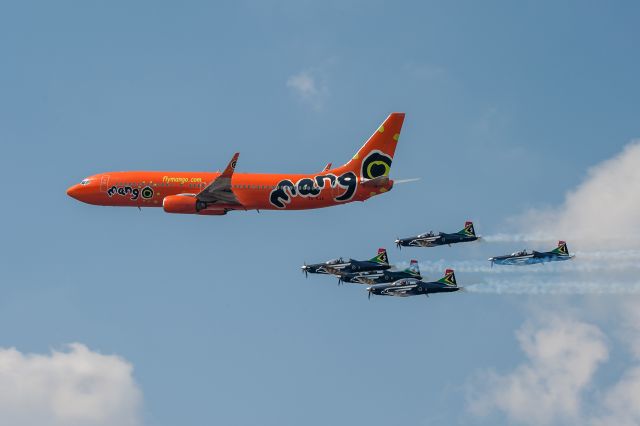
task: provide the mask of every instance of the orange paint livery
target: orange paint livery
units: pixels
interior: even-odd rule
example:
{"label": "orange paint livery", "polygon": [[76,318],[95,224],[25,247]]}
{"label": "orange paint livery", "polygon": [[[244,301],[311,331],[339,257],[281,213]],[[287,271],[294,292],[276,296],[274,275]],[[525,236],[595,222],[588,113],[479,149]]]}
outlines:
{"label": "orange paint livery", "polygon": [[177,172],[155,171],[112,172],[90,176],[67,190],[68,195],[85,203],[106,206],[150,207],[163,207],[166,212],[175,213],[209,215],[222,215],[232,210],[297,210],[327,207],[354,201],[363,201],[373,196],[389,191],[394,183],[388,177],[404,118],[404,113],[392,113],[348,163],[343,166],[331,169],[329,164],[320,172],[313,174],[272,174],[234,173],[238,155],[236,153],[223,172]]}

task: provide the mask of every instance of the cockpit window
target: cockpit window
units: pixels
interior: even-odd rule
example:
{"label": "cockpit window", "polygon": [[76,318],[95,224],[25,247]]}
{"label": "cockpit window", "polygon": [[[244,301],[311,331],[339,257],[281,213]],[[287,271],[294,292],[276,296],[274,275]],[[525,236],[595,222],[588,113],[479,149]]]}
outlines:
{"label": "cockpit window", "polygon": [[343,263],[343,259],[341,258],[337,258],[339,259],[333,259],[326,262],[327,265],[331,265],[336,264]]}
{"label": "cockpit window", "polygon": [[80,183],[81,185],[85,185],[89,184],[90,180],[88,179],[83,179]]}

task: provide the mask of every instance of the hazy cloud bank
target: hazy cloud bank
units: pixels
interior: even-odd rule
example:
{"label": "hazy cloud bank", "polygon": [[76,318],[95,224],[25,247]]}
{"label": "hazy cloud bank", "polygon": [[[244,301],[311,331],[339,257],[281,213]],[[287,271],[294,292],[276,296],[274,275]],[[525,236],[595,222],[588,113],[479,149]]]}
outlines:
{"label": "hazy cloud bank", "polygon": [[53,351],[49,354],[25,354],[13,348],[0,348],[0,424],[18,426],[136,426],[141,424],[140,414],[142,402],[142,395],[132,376],[132,366],[125,360],[115,355],[105,355],[92,351],[82,344],[75,343],[70,345],[63,351]]}

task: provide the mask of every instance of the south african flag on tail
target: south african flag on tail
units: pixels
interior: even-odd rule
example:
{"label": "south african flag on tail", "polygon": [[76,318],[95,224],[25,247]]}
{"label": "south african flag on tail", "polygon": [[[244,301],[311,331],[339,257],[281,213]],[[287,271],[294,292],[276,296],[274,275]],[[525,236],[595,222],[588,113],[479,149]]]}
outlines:
{"label": "south african flag on tail", "polygon": [[457,287],[457,284],[455,276],[454,271],[453,269],[447,269],[445,272],[445,276],[436,282],[444,284],[451,287]]}
{"label": "south african flag on tail", "polygon": [[565,241],[559,241],[558,244],[557,248],[551,251],[551,253],[562,256],[569,256],[569,252]]}
{"label": "south african flag on tail", "polygon": [[458,231],[458,234],[464,235],[465,236],[474,237],[476,236],[473,223],[474,222],[468,221],[464,223],[466,224],[462,230]]}
{"label": "south african flag on tail", "polygon": [[386,249],[382,248],[378,248],[378,254],[370,260],[370,261],[382,264],[389,264]]}

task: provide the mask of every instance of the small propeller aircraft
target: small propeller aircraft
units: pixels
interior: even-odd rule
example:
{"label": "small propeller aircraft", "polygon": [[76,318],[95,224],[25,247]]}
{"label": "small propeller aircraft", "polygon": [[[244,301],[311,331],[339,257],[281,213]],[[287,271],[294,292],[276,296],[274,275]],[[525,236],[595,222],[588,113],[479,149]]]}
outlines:
{"label": "small propeller aircraft", "polygon": [[357,273],[341,273],[339,276],[339,283],[345,282],[372,285],[382,283],[390,283],[401,279],[408,278],[422,279],[417,260],[411,260],[409,267],[402,271],[391,271],[387,270],[381,271],[373,271]]}
{"label": "small propeller aircraft", "polygon": [[451,292],[457,291],[461,289],[457,285],[453,269],[446,269],[444,277],[437,281],[433,282],[426,282],[413,278],[408,278],[399,280],[392,283],[377,284],[367,287],[368,295],[369,299],[372,294],[376,295],[406,297],[409,296],[424,295],[428,296],[430,293]]}
{"label": "small propeller aircraft", "polygon": [[529,253],[525,250],[513,253],[510,255],[496,256],[488,259],[491,263],[492,267],[494,263],[500,265],[523,265],[536,264],[555,261],[563,261],[572,259],[574,256],[569,254],[566,242],[564,241],[559,241],[557,248],[548,252],[543,252],[533,251]]}
{"label": "small propeller aircraft", "polygon": [[324,274],[339,275],[343,273],[351,273],[373,271],[386,270],[392,268],[389,264],[386,249],[380,248],[376,256],[368,260],[361,261],[359,260],[338,258],[322,263],[306,265],[306,262],[301,268],[306,277],[309,273]]}
{"label": "small propeller aircraft", "polygon": [[397,239],[395,242],[397,247],[401,249],[403,246],[410,247],[431,247],[444,245],[448,245],[456,243],[469,242],[480,239],[476,236],[473,224],[471,221],[467,221],[463,229],[455,233],[449,233],[439,232],[436,234],[432,231],[412,237]]}

